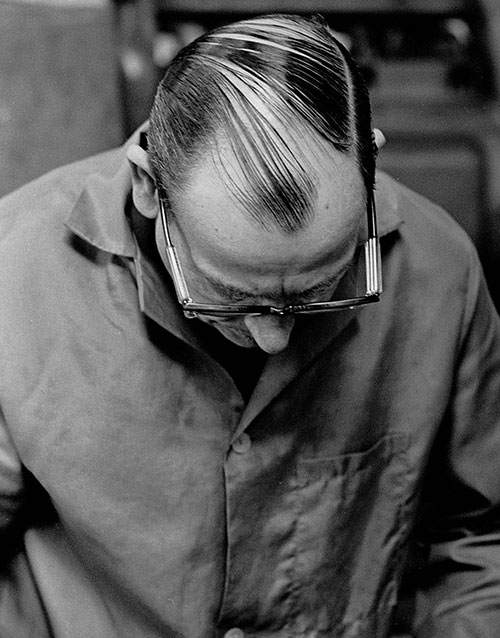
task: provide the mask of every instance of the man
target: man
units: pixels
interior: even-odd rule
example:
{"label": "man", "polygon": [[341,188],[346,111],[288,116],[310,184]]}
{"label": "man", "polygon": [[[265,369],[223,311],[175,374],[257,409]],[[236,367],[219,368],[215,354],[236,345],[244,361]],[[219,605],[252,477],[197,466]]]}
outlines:
{"label": "man", "polygon": [[3,568],[0,595],[0,636],[75,638],[388,637],[408,549],[416,539],[424,560],[415,620],[416,637],[491,638],[500,631],[499,459],[500,328],[472,244],[452,220],[437,207],[382,175],[375,176],[375,153],[367,93],[356,66],[319,20],[276,15],[247,20],[209,33],[180,53],[159,87],[149,122],[123,148],[56,171],[5,198],[1,205],[1,402],[0,505]]}

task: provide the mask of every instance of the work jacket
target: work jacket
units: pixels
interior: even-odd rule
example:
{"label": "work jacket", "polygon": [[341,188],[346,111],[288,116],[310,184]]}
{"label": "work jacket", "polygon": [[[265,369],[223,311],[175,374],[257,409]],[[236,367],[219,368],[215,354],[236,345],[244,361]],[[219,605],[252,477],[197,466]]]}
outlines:
{"label": "work jacket", "polygon": [[379,638],[388,636],[409,546],[418,554],[415,635],[427,638],[497,638],[500,633],[500,538],[497,506],[500,494],[500,328],[471,241],[441,209],[382,174],[377,177],[376,198],[383,257],[384,291],[380,302],[354,311],[298,318],[287,349],[268,358],[249,400],[245,400],[225,368],[212,356],[194,326],[180,311],[167,274],[145,251],[132,231],[129,171],[122,148],[58,170],[4,198],[0,205],[0,520],[0,637],[7,638]]}

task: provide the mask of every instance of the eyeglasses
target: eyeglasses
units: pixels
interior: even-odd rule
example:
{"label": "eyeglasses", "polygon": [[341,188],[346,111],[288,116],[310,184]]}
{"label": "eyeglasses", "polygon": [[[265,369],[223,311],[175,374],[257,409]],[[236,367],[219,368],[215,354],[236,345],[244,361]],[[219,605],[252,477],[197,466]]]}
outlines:
{"label": "eyeglasses", "polygon": [[173,245],[167,219],[167,198],[165,192],[159,189],[159,202],[161,219],[166,245],[166,253],[172,276],[177,298],[187,318],[194,318],[200,315],[216,317],[275,315],[279,316],[311,313],[324,313],[346,309],[350,309],[379,301],[382,288],[380,245],[376,225],[375,203],[372,195],[368,196],[367,207],[367,225],[368,235],[364,245],[365,279],[365,293],[360,296],[330,301],[288,305],[280,307],[263,305],[227,304],[210,304],[194,302],[190,295],[175,246]]}

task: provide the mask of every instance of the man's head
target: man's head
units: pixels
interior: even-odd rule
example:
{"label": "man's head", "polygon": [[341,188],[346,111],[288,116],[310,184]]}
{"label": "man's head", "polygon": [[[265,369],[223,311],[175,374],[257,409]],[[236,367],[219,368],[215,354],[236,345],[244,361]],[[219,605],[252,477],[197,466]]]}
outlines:
{"label": "man's head", "polygon": [[[268,303],[327,299],[352,257],[366,206],[366,197],[373,189],[375,162],[368,96],[362,78],[349,56],[320,20],[275,14],[248,20],[214,30],[185,48],[172,63],[158,89],[150,119],[148,158],[135,147],[128,154],[134,165],[134,199],[141,213],[153,217],[158,211],[154,185],[165,193],[173,233],[189,279],[190,291],[201,301],[215,302],[222,297]],[[242,346],[258,346],[271,353],[285,348],[294,320],[290,317],[251,317],[244,319],[212,322],[224,335]]]}

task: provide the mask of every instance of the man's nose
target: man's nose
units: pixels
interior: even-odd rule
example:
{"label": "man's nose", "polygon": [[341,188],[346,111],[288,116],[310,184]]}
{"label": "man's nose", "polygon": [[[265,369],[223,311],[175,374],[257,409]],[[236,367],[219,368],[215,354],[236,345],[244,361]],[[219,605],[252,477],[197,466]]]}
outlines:
{"label": "man's nose", "polygon": [[292,315],[282,316],[263,315],[261,316],[249,316],[245,318],[245,325],[259,347],[264,351],[270,354],[275,354],[285,349],[288,344],[292,329],[294,325],[295,319]]}

